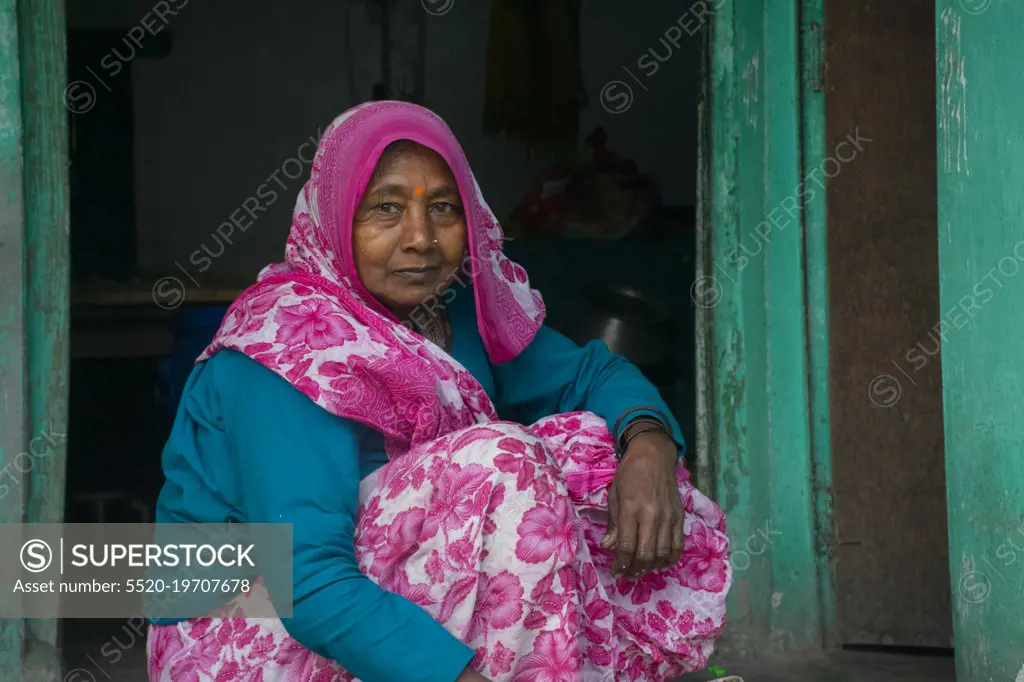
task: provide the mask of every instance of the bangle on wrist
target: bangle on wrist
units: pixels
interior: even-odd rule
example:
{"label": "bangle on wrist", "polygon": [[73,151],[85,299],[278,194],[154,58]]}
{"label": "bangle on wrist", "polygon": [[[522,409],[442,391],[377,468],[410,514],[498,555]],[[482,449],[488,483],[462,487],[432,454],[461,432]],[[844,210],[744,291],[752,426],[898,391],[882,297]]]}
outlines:
{"label": "bangle on wrist", "polygon": [[659,432],[663,434],[671,440],[673,440],[671,433],[664,423],[652,417],[640,417],[627,425],[618,441],[616,451],[616,458],[621,461],[631,442],[635,437],[643,433]]}
{"label": "bangle on wrist", "polygon": [[[611,430],[614,437],[618,433],[622,423],[627,422],[645,420],[652,420],[660,422],[667,427],[669,421],[661,411],[652,407],[641,405],[629,409],[622,413]],[[644,414],[634,418],[632,421],[628,419],[629,416],[638,412],[650,413],[652,414]]]}

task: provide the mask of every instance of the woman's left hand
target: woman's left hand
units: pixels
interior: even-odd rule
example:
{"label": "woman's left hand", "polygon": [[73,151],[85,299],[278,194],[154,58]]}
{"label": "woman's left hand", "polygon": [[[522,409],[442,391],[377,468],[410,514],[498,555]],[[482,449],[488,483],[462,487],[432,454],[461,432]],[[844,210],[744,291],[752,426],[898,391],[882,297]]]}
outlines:
{"label": "woman's left hand", "polygon": [[605,549],[615,547],[615,557],[612,566],[612,575],[620,577],[636,578],[647,572],[672,566],[680,559],[684,544],[683,509],[676,476],[678,449],[671,439],[661,431],[639,433],[630,440],[629,447],[623,455],[609,493],[609,531],[600,546]]}

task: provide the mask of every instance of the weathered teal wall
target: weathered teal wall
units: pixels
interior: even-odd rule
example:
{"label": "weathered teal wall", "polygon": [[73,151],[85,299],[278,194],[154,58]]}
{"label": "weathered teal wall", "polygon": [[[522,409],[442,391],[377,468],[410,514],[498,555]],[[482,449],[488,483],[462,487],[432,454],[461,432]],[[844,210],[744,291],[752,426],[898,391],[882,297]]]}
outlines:
{"label": "weathered teal wall", "polygon": [[[69,157],[68,113],[63,99],[67,81],[67,54],[64,0],[19,0],[18,10],[24,137],[24,252],[26,271],[26,342],[28,377],[28,441],[22,449],[29,449],[32,438],[50,436],[46,456],[33,456],[26,502],[26,522],[53,523],[64,521],[69,365],[70,282],[68,161]],[[25,675],[29,679],[43,679],[58,670],[59,621],[53,618],[27,621]]]}
{"label": "weathered teal wall", "polygon": [[1020,339],[1024,330],[1024,144],[1024,88],[1020,77],[1024,66],[1024,4],[1016,0],[938,0],[937,5],[937,96],[940,293],[943,316],[942,366],[950,555],[958,680],[962,682],[1019,681],[1024,670],[1024,521],[1024,352]]}
{"label": "weathered teal wall", "polygon": [[[11,465],[25,442],[26,413],[24,391],[27,370],[24,342],[24,270],[23,255],[24,213],[23,206],[21,93],[16,0],[0,0],[0,471]],[[16,680],[22,664],[21,621],[0,619],[0,680]],[[0,523],[16,523],[22,520],[24,489],[15,484],[5,475],[0,483]],[[13,599],[13,595],[0,595],[0,599]]]}
{"label": "weathered teal wall", "polygon": [[[63,522],[67,410],[69,296],[68,211],[68,130],[63,95],[67,80],[64,5],[60,0],[0,0],[0,470],[0,522]],[[24,622],[9,620],[0,623],[0,679],[50,680],[59,678],[58,623],[54,618]]]}
{"label": "weathered teal wall", "polygon": [[[55,523],[64,521],[65,475],[65,448],[68,404],[70,300],[69,207],[68,169],[69,159],[68,111],[63,100],[67,81],[67,53],[64,4],[62,0],[20,0],[18,8],[24,138],[24,203],[26,286],[26,326],[29,392],[29,433],[34,437],[43,434],[55,434],[52,454],[35,458],[26,510],[28,521],[36,523]],[[49,634],[45,641],[56,641]]]}

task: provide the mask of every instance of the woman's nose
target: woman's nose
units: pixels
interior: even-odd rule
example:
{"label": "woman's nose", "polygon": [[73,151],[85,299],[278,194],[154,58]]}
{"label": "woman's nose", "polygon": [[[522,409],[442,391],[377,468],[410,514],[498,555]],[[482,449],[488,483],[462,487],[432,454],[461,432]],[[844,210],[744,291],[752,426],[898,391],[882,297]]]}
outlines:
{"label": "woman's nose", "polygon": [[417,251],[427,251],[433,244],[433,227],[425,206],[417,203],[411,205],[404,216],[402,237],[404,247]]}

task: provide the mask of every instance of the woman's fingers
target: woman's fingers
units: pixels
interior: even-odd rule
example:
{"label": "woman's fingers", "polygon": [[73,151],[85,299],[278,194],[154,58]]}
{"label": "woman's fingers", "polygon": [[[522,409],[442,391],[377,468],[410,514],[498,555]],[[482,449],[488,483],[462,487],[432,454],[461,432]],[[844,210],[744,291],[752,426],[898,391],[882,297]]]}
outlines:
{"label": "woman's fingers", "polygon": [[618,511],[617,506],[617,487],[613,484],[608,495],[608,525],[606,534],[600,545],[602,549],[609,549],[615,545],[617,537],[617,515]]}
{"label": "woman's fingers", "polygon": [[674,565],[680,561],[685,545],[684,523],[682,517],[673,524],[672,531],[671,565]]}
{"label": "woman's fingers", "polygon": [[602,549],[608,549],[612,547],[616,544],[617,536],[616,526],[610,522],[605,538],[602,541],[600,545]]}
{"label": "woman's fingers", "polygon": [[654,564],[657,548],[659,529],[659,518],[656,510],[652,508],[646,508],[641,512],[638,527],[637,548],[632,565],[629,569],[630,577],[638,577],[654,568]]}
{"label": "woman's fingers", "polygon": [[627,504],[620,509],[617,525],[616,552],[612,570],[613,575],[628,577],[633,563],[637,545],[638,521],[637,515],[632,507]]}
{"label": "woman's fingers", "polygon": [[673,541],[674,525],[670,516],[667,520],[661,522],[658,527],[658,532],[657,549],[655,553],[655,558],[654,569],[658,570],[666,568],[674,564],[673,558]]}

